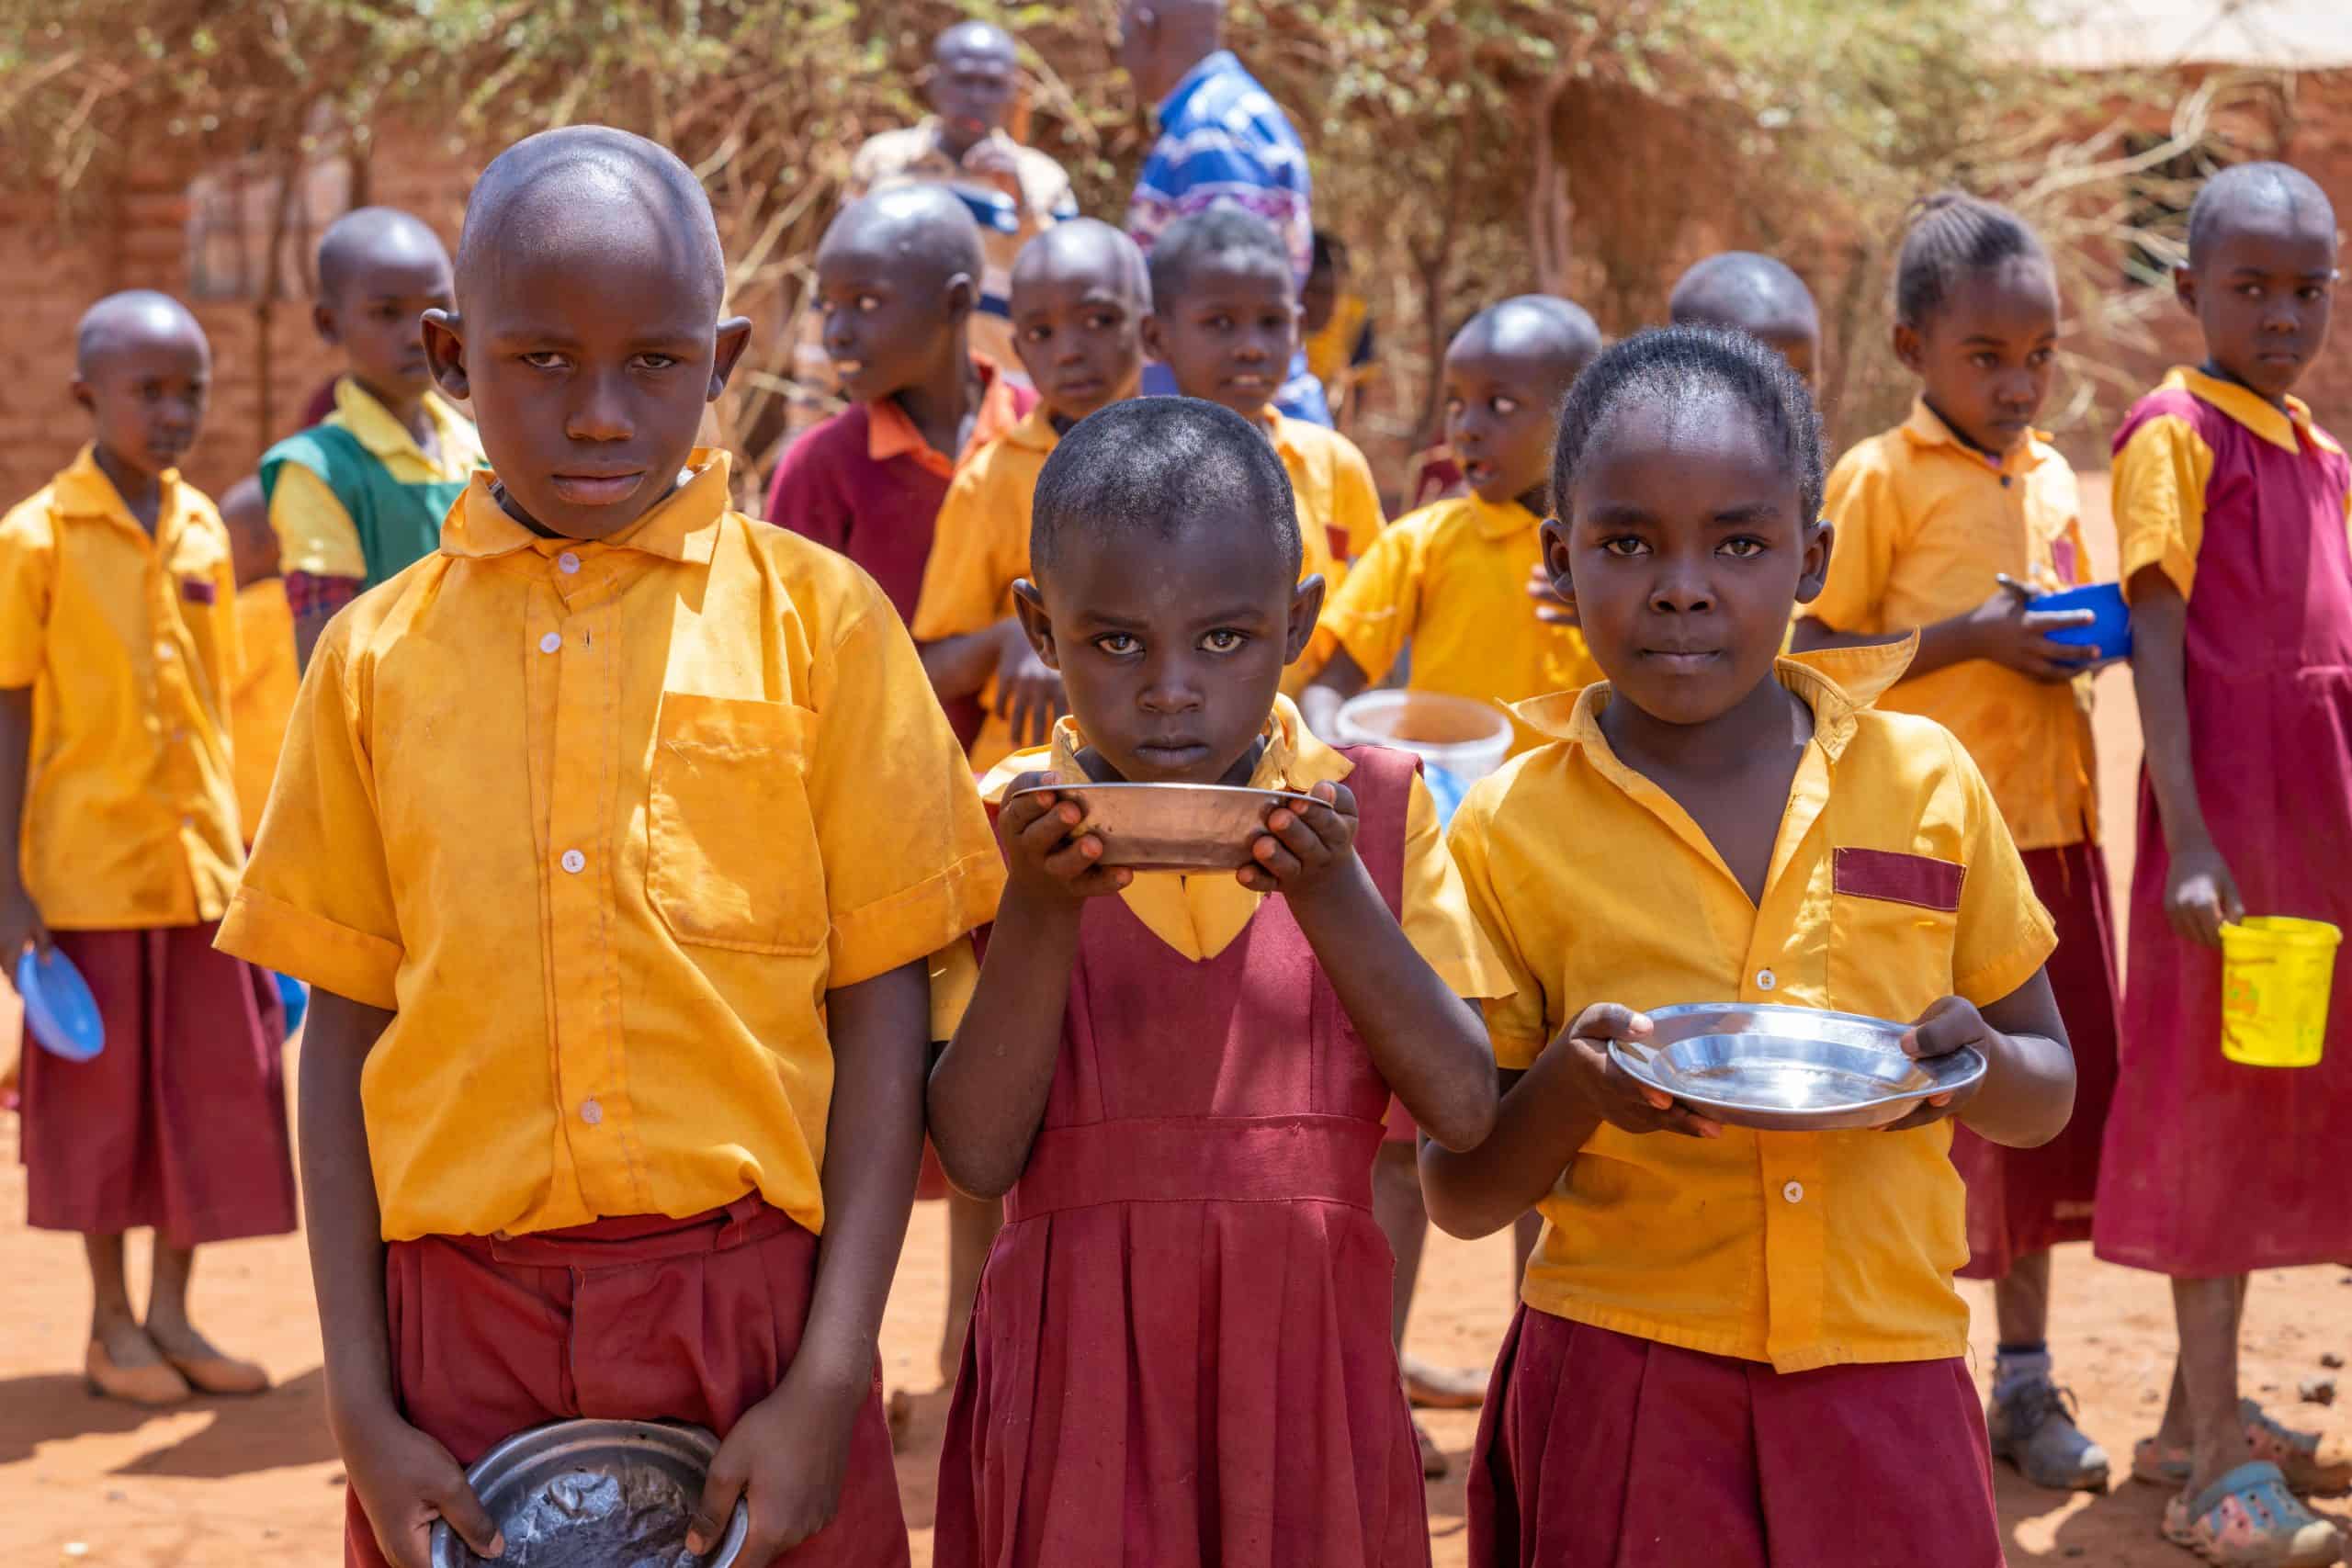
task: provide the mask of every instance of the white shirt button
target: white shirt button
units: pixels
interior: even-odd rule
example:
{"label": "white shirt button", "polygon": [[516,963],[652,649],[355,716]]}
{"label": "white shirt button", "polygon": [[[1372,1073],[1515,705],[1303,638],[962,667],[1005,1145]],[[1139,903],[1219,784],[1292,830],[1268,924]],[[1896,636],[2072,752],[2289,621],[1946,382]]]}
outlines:
{"label": "white shirt button", "polygon": [[577,874],[582,871],[585,865],[585,855],[581,852],[575,849],[566,851],[560,858],[560,865],[567,873]]}
{"label": "white shirt button", "polygon": [[601,1106],[595,1099],[590,1099],[582,1102],[580,1108],[580,1114],[582,1122],[592,1126],[600,1124],[603,1115]]}
{"label": "white shirt button", "polygon": [[1792,1180],[1783,1186],[1782,1194],[1786,1201],[1792,1204],[1801,1202],[1804,1195],[1804,1186],[1799,1182]]}
{"label": "white shirt button", "polygon": [[169,661],[176,658],[177,651],[175,646],[168,642],[159,642],[155,648],[155,656],[159,660]]}
{"label": "white shirt button", "polygon": [[550,632],[544,635],[539,641],[538,647],[542,653],[551,654],[559,651],[562,643],[560,634]]}
{"label": "white shirt button", "polygon": [[558,555],[557,563],[560,570],[566,574],[575,574],[580,569],[580,559],[576,553],[567,550]]}
{"label": "white shirt button", "polygon": [[1777,984],[1777,977],[1771,970],[1768,968],[1759,971],[1756,977],[1755,984],[1759,990],[1769,992],[1774,989]]}

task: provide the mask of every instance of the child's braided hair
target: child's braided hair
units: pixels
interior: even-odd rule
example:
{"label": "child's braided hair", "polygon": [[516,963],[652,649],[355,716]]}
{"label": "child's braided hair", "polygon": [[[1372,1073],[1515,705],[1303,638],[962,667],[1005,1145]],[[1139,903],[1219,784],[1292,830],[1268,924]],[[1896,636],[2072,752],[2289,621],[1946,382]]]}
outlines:
{"label": "child's braided hair", "polygon": [[2011,209],[1952,188],[1917,198],[1905,215],[1906,231],[1896,265],[1894,287],[1895,320],[1912,328],[1921,328],[1950,299],[1962,276],[2024,256],[2046,260],[2046,252],[2033,230]]}

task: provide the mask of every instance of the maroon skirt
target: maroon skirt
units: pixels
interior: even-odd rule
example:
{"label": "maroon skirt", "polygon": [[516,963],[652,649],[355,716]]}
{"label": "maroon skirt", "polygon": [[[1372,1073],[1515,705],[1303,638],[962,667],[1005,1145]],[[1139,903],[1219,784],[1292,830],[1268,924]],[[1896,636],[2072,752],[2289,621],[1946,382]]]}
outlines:
{"label": "maroon skirt", "polygon": [[53,1055],[26,1037],[22,1067],[22,1157],[28,1179],[28,1224],[34,1228],[105,1235],[151,1226],[167,1245],[180,1248],[295,1230],[297,1212],[282,1061],[284,1011],[269,975],[213,948],[214,924],[147,930],[53,932],[54,942],[89,984],[104,1022],[107,1047],[96,1059],[76,1063]]}
{"label": "maroon skirt", "polygon": [[2005,1278],[2017,1258],[2063,1243],[2090,1240],[2108,1111],[2117,1084],[2119,987],[2107,863],[2098,844],[2086,842],[2023,853],[2036,895],[2053,917],[2059,944],[2045,967],[2075,1058],[2076,1086],[2073,1115],[2059,1137],[2038,1148],[2019,1149],[1991,1145],[1963,1127],[1955,1126],[1951,1157],[1967,1184],[1967,1227],[1972,1258],[1960,1273],[1971,1279]]}
{"label": "maroon skirt", "polygon": [[[518,1238],[434,1236],[390,1245],[385,1260],[388,1320],[395,1393],[405,1418],[469,1465],[506,1435],[555,1419],[582,1416],[692,1422],[722,1434],[778,1386],[797,1350],[813,1289],[819,1239],[752,1195],[694,1218],[630,1217]],[[905,1568],[910,1554],[882,1403],[878,1362],[869,1395],[856,1416],[839,1512],[824,1529],[775,1562],[794,1568]],[[346,1568],[386,1568],[355,1494],[347,1496]]]}
{"label": "maroon skirt", "polygon": [[1522,1305],[1501,1348],[1487,1393],[1468,1480],[1470,1563],[1476,1568],[1996,1568],[2004,1562],[1985,1432],[1973,1382],[1961,1359],[1850,1365],[1781,1375],[1763,1363],[1710,1356],[1578,1324]]}

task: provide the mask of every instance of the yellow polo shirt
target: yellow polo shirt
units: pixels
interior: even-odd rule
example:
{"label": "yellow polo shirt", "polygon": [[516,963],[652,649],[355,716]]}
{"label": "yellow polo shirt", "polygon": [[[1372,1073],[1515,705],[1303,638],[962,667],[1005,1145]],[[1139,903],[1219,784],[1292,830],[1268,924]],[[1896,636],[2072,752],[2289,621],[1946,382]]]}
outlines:
{"label": "yellow polo shirt", "polygon": [[[1351,569],[1345,583],[1326,604],[1317,636],[1318,643],[1344,649],[1375,684],[1391,670],[1408,641],[1413,649],[1408,688],[1453,694],[1500,705],[1580,687],[1602,678],[1577,629],[1541,623],[1526,591],[1530,576],[1541,559],[1540,518],[1515,501],[1497,504],[1468,495],[1429,505],[1383,530]],[[1514,719],[1513,755],[1544,742],[1541,733]]]}
{"label": "yellow polo shirt", "polygon": [[311,661],[250,868],[219,938],[225,950],[396,1015],[367,1062],[361,1088],[384,1236],[536,1232],[616,1215],[690,1215],[755,1190],[811,1231],[825,1222],[820,1185],[834,1063],[822,1013],[825,995],[948,948],[993,912],[1001,862],[969,773],[897,615],[870,578],[840,556],[729,510],[728,457],[702,452],[679,490],[625,534],[602,543],[540,537],[502,511],[483,474],[451,512],[439,551],[358,598],[333,622]]}
{"label": "yellow polo shirt", "polygon": [[[1987,1005],[2026,985],[2054,946],[2054,936],[1984,781],[1950,732],[1918,716],[1871,712],[1868,705],[1905,667],[1909,645],[1783,658],[1778,677],[1812,707],[1815,726],[1783,810],[1763,900],[1754,905],[1683,807],[1614,755],[1598,722],[1609,686],[1521,704],[1523,719],[1556,739],[1475,785],[1456,815],[1450,840],[1471,901],[1510,970],[1515,994],[1486,1010],[1499,1066],[1524,1070],[1587,1004],[1613,1001],[1642,1010],[1691,1002],[1770,1002],[1909,1021],[1951,993]],[[1969,1314],[1951,1279],[1968,1256],[1962,1183],[1949,1158],[1950,1122],[1905,1132],[1768,1133],[1727,1126],[1719,1140],[1599,1128],[1541,1204],[1546,1224],[1521,1291],[1527,1305],[1576,1322],[1793,1372],[1836,1364],[1948,1358],[1965,1352]]]}
{"label": "yellow polo shirt", "polygon": [[[474,423],[436,393],[427,392],[424,405],[435,427],[440,456],[428,457],[406,428],[376,399],[347,376],[334,386],[335,411],[325,423],[345,427],[403,485],[460,479],[482,465],[483,452]],[[289,573],[364,579],[367,574],[364,550],[353,519],[323,479],[300,464],[291,462],[282,465],[269,502],[269,521],[279,540],[282,570]]]}
{"label": "yellow polo shirt", "polygon": [[1330,592],[1336,592],[1346,577],[1350,563],[1368,550],[1385,525],[1376,483],[1363,452],[1348,438],[1324,426],[1287,417],[1270,404],[1261,416],[1292,482],[1303,538],[1305,566],[1301,576],[1321,573]]}
{"label": "yellow polo shirt", "polygon": [[[1399,923],[1416,950],[1458,996],[1484,998],[1509,995],[1506,973],[1470,908],[1429,793],[1417,776],[1409,792]],[[1266,896],[1244,886],[1232,873],[1189,874],[1170,871],[1138,874],[1119,895],[1133,914],[1163,942],[1193,963],[1215,959],[1240,934]],[[1265,748],[1252,773],[1250,787],[1306,793],[1321,782],[1342,783],[1354,770],[1353,762],[1308,731],[1289,699],[1278,696],[1264,731]],[[1077,758],[1087,743],[1074,717],[1065,717],[1057,725],[1052,745],[1013,753],[981,783],[985,799],[1000,803],[1013,783],[1025,773],[1043,773],[1054,781],[1082,787],[1088,776]]]}
{"label": "yellow polo shirt", "polygon": [[[1824,513],[1837,532],[1826,590],[1801,613],[1840,633],[1875,635],[1917,629],[1972,611],[1996,592],[2003,572],[2037,592],[2054,592],[2088,580],[2075,476],[2064,458],[2037,432],[1997,462],[1966,445],[1922,400],[1904,425],[1858,445],[1838,463],[1828,481]],[[2089,676],[2053,685],[1985,660],[1971,660],[1899,682],[1877,705],[1931,717],[1961,738],[1992,788],[2019,849],[2063,847],[2097,837],[2096,769]]]}
{"label": "yellow polo shirt", "polygon": [[242,828],[247,841],[257,832],[301,679],[295,647],[293,620],[282,577],[257,580],[238,591],[235,604],[245,662],[230,693],[235,783]]}
{"label": "yellow polo shirt", "polygon": [[194,924],[220,918],[243,865],[227,698],[243,663],[229,535],[210,501],[169,470],[164,475],[154,535],[139,525],[86,446],[69,468],[0,519],[0,688],[32,690],[32,733],[19,840],[21,877],[48,926],[62,930],[141,929]]}
{"label": "yellow polo shirt", "polygon": [[[940,509],[911,630],[918,643],[978,633],[1013,615],[1012,582],[1028,574],[1033,500],[1038,476],[1059,438],[1047,410],[1041,402],[1009,429],[971,456],[957,471]],[[985,772],[1014,750],[1008,722],[994,712],[996,684],[992,676],[979,695],[988,711],[968,754],[974,771]]]}

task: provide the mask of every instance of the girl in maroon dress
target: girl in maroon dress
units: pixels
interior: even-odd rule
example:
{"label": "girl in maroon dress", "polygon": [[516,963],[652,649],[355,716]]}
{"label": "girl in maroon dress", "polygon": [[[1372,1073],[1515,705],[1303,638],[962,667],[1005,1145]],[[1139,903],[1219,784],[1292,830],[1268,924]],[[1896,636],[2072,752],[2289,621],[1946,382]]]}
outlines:
{"label": "girl in maroon dress", "polygon": [[[1010,881],[969,1007],[931,1079],[932,1134],[948,1176],[968,1192],[1005,1196],[1007,1223],[989,1260],[954,1396],[942,1462],[933,1561],[940,1564],[1427,1564],[1430,1553],[1419,1458],[1389,1335],[1391,1256],[1370,1210],[1372,1170],[1391,1090],[1436,1142],[1464,1149],[1483,1139],[1495,1115],[1495,1076],[1472,998],[1505,988],[1466,905],[1413,759],[1375,748],[1324,748],[1276,694],[1283,666],[1303,650],[1321,601],[1320,579],[1296,583],[1300,548],[1287,479],[1261,431],[1227,411],[1187,399],[1117,403],[1076,425],[1046,465],[1035,499],[1032,581],[1016,585],[1021,616],[1041,657],[1063,674],[1071,709],[1050,750],[1017,754],[995,776]],[[1131,872],[1102,866],[1103,839],[1080,831],[1090,782],[1285,787],[1317,803],[1270,810],[1238,875]],[[1018,794],[1036,782],[1073,786],[1058,796]]]}
{"label": "girl in maroon dress", "polygon": [[2188,263],[2176,275],[2178,298],[2199,318],[2209,355],[2201,370],[2178,369],[2134,408],[2116,439],[2114,498],[2146,753],[2131,915],[2120,1078],[2104,1149],[2094,1241],[2101,1258],[2171,1275],[2181,1350],[2162,1428],[2134,1452],[2133,1475],[2177,1491],[2163,1518],[2165,1536],[2219,1563],[2323,1564],[2338,1561],[2338,1532],[2293,1495],[2352,1485],[2352,1454],[2282,1426],[2238,1393],[2237,1335],[2248,1274],[2256,1269],[2352,1260],[2352,1168],[2342,1141],[2352,1116],[2352,965],[2338,959],[2323,1062],[2299,1071],[2233,1064],[2221,1054],[2221,927],[2247,914],[2304,917],[2352,927],[2352,886],[2343,870],[2352,834],[2352,554],[2346,536],[2352,465],[2289,391],[2325,343],[2336,262],[2335,219],[2320,186],[2291,167],[2244,164],[2211,180],[2192,208]]}

